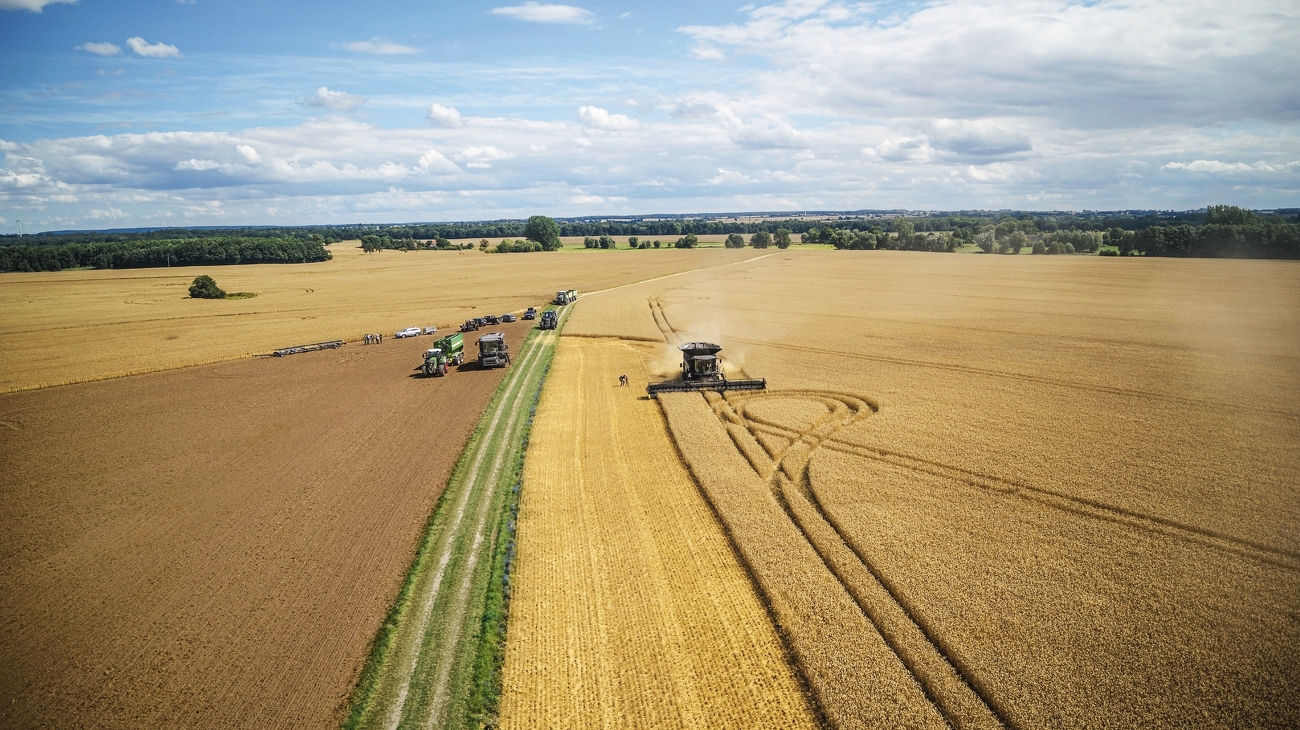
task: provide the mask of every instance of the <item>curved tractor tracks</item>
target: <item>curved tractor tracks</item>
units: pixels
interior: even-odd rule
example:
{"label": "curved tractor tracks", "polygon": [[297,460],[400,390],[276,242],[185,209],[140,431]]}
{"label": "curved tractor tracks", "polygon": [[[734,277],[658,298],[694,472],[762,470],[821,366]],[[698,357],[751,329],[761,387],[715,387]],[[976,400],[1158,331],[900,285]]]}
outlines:
{"label": "curved tractor tracks", "polygon": [[[1288,569],[1300,571],[1300,555],[1274,547],[1154,516],[902,453],[867,446],[843,437],[844,430],[871,417],[879,407],[861,395],[821,390],[770,390],[757,392],[704,393],[705,399],[738,451],[768,487],[781,509],[875,628],[949,726],[960,728],[1015,727],[1015,723],[977,673],[964,664],[943,638],[909,602],[892,579],[855,546],[820,501],[808,467],[813,456],[822,449],[936,476],[969,486],[1013,496],[1064,512],[1072,518],[1098,519],[1210,547]],[[794,400],[823,407],[825,414],[806,423],[779,422],[763,415],[761,404],[777,399]],[[652,317],[667,342],[675,345],[683,339],[666,316],[659,296],[647,299]]]}
{"label": "curved tractor tracks", "polygon": [[[481,430],[471,440],[460,464],[437,508],[425,545],[411,569],[409,587],[390,618],[392,633],[387,648],[371,656],[370,680],[363,679],[346,727],[393,729],[460,726],[457,697],[466,689],[481,622],[485,571],[489,566],[499,514],[505,503],[510,453],[519,454],[529,410],[540,387],[541,379],[560,330],[532,331],[483,418]],[[561,312],[561,327],[572,307]]]}

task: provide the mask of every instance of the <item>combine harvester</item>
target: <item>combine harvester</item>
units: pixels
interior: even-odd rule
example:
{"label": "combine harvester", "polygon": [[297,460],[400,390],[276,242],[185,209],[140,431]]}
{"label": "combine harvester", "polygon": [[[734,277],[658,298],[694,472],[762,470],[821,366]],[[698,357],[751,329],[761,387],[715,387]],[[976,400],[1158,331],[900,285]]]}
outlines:
{"label": "combine harvester", "polygon": [[505,367],[510,364],[510,357],[504,333],[494,332],[479,338],[478,342],[479,352],[479,365],[483,368]]}
{"label": "combine harvester", "polygon": [[652,384],[647,387],[647,392],[652,399],[665,392],[688,392],[704,390],[712,390],[720,392],[735,390],[766,390],[766,379],[751,379],[729,380],[723,372],[717,354],[722,348],[715,344],[704,342],[694,342],[681,345],[678,349],[683,352],[682,373],[681,379]]}
{"label": "combine harvester", "polygon": [[434,347],[426,351],[422,368],[424,375],[439,377],[446,375],[449,365],[461,365],[464,360],[464,338],[459,332],[443,337],[436,341]]}

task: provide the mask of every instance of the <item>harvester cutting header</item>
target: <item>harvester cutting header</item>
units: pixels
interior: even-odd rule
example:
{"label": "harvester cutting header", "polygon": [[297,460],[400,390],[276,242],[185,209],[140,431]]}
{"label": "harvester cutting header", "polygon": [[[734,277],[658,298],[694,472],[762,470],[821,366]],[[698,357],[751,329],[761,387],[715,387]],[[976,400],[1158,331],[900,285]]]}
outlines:
{"label": "harvester cutting header", "polygon": [[716,355],[722,348],[715,344],[704,342],[693,342],[682,345],[678,348],[683,354],[682,371],[681,379],[652,384],[646,388],[650,398],[655,398],[658,394],[668,392],[687,392],[703,390],[712,390],[722,392],[730,390],[766,390],[766,379],[751,379],[729,380],[721,369],[721,361]]}

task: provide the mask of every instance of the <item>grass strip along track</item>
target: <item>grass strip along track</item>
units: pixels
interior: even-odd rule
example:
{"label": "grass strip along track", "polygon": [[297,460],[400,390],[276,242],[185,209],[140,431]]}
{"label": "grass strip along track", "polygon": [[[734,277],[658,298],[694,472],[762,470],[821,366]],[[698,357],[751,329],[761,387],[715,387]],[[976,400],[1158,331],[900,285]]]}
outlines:
{"label": "grass strip along track", "polygon": [[[494,713],[499,684],[504,613],[504,573],[523,454],[534,408],[560,332],[534,330],[530,332],[468,443],[431,518],[405,582],[376,640],[352,697],[344,728],[460,728],[481,726]],[[561,311],[561,327],[570,308]]]}

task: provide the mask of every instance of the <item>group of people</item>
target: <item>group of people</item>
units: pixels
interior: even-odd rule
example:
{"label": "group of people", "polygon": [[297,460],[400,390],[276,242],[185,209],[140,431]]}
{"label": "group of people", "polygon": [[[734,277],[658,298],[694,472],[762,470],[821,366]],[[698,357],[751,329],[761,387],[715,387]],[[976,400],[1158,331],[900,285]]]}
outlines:
{"label": "group of people", "polygon": [[382,343],[383,338],[382,334],[370,334],[368,333],[364,335],[364,344],[368,345],[371,344],[378,344]]}
{"label": "group of people", "polygon": [[620,387],[625,387],[631,384],[628,376],[624,374],[625,375],[620,375],[619,379],[619,383]]}

